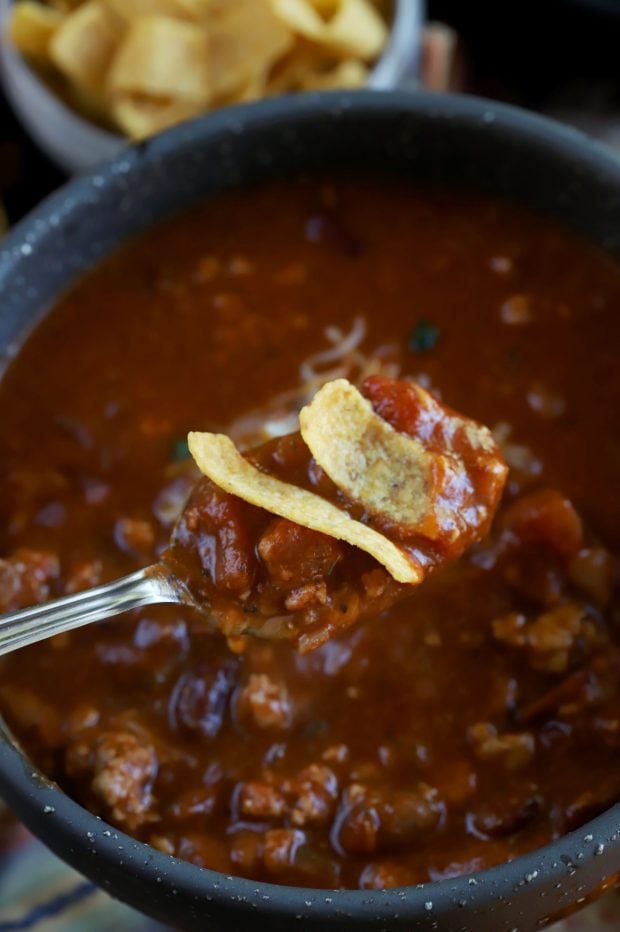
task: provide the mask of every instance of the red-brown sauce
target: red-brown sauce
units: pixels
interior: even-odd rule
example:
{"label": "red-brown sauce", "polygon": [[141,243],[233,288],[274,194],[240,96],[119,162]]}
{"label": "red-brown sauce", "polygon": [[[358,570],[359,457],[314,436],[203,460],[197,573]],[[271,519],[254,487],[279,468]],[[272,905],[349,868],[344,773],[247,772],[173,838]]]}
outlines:
{"label": "red-brown sauce", "polygon": [[[569,829],[620,798],[620,659],[615,557],[620,540],[620,381],[617,370],[620,323],[620,272],[612,262],[563,230],[511,207],[448,194],[420,194],[394,182],[294,183],[230,195],[160,228],[114,257],[68,294],[29,339],[0,383],[0,602],[5,610],[112,578],[157,559],[196,476],[179,446],[188,429],[247,432],[297,401],[295,388],[317,373],[410,375],[433,387],[447,404],[494,428],[512,468],[504,503],[488,539],[379,618],[367,619],[305,657],[286,646],[249,642],[238,655],[188,611],[165,606],[71,633],[2,660],[0,707],[31,757],[67,791],[112,823],[172,854],[224,871],[282,883],[379,888],[453,875],[516,856]],[[331,351],[358,333],[345,362]]]}

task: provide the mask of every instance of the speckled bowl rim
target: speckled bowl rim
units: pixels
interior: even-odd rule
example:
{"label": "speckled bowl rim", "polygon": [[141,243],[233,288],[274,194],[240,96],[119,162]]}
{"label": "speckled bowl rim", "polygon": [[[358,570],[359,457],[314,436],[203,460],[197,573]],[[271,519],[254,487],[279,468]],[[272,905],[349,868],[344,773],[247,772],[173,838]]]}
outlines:
{"label": "speckled bowl rim", "polygon": [[[479,916],[488,921],[489,905],[510,910],[511,927],[517,931],[528,902],[544,879],[549,921],[561,915],[561,911],[594,897],[601,883],[620,875],[620,804],[562,838],[508,862],[466,876],[385,891],[312,889],[275,885],[229,876],[170,857],[106,824],[70,798],[38,771],[17,748],[7,728],[0,723],[0,785],[5,799],[34,831],[42,816],[53,826],[53,841],[43,831],[50,846],[88,876],[97,876],[102,860],[132,874],[138,884],[156,889],[157,883],[173,896],[182,892],[204,902],[235,907],[237,914],[258,920],[261,913],[284,920],[355,923],[374,928],[430,928],[443,914],[462,915],[464,929],[495,928],[487,925],[468,925]],[[372,114],[406,111],[415,117],[467,122],[518,138],[521,143],[542,146],[559,157],[574,159],[584,174],[608,182],[620,196],[620,162],[610,151],[574,130],[516,108],[466,96],[361,91],[353,93],[308,94],[238,107],[175,128],[144,144],[125,151],[94,174],[74,179],[40,205],[8,235],[0,250],[0,291],[10,301],[7,285],[36,255],[39,241],[50,233],[48,221],[53,214],[68,222],[73,213],[95,203],[112,179],[122,173],[129,182],[145,160],[165,161],[167,156],[197,144],[207,146],[223,136],[232,140],[247,128],[339,117],[344,113]],[[619,252],[620,230],[617,239],[610,233],[610,248]],[[512,928],[499,916],[497,930]],[[4,348],[5,358],[14,355],[15,347]],[[580,879],[575,898],[575,875]]]}

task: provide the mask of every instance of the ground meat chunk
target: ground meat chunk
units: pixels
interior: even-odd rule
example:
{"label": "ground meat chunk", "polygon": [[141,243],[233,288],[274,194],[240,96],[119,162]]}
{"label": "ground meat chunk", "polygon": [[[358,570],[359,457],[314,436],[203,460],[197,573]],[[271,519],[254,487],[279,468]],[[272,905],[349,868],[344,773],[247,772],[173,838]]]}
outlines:
{"label": "ground meat chunk", "polygon": [[152,819],[153,796],[152,791],[158,768],[157,756],[153,747],[143,743],[131,732],[112,732],[101,735],[94,753],[92,789],[113,819],[131,831]]}
{"label": "ground meat chunk", "polygon": [[307,583],[291,591],[285,600],[285,606],[288,611],[293,612],[302,611],[310,608],[313,606],[321,606],[327,604],[327,587],[325,581],[316,581]]}
{"label": "ground meat chunk", "polygon": [[311,764],[294,777],[282,780],[276,784],[271,773],[267,773],[264,780],[252,781],[241,784],[236,793],[236,804],[241,815],[253,818],[283,820],[285,824],[300,828],[329,822],[334,813],[338,796],[338,782],[335,774],[330,768],[322,764]]}
{"label": "ground meat chunk", "polygon": [[288,692],[284,684],[275,682],[266,674],[252,674],[247,683],[240,692],[237,703],[237,715],[243,722],[262,729],[285,730],[289,727],[292,719],[292,707]]}
{"label": "ground meat chunk", "polygon": [[114,533],[115,542],[122,551],[134,556],[151,556],[156,540],[155,530],[151,521],[139,518],[123,517],[116,522]]}
{"label": "ground meat chunk", "polygon": [[305,584],[323,580],[329,575],[342,556],[342,548],[338,541],[321,533],[293,523],[283,518],[276,518],[270,523],[261,537],[258,546],[258,552],[274,585],[286,591],[299,589]]}
{"label": "ground meat chunk", "polygon": [[562,604],[539,616],[530,624],[528,633],[529,663],[535,669],[543,672],[558,673],[566,671],[571,653],[577,638],[582,635],[586,618],[582,607],[575,603],[570,602]]}
{"label": "ground meat chunk", "polygon": [[535,754],[535,740],[533,735],[527,732],[499,735],[497,729],[490,723],[479,723],[468,728],[468,740],[476,758],[482,761],[498,761],[508,770],[517,770],[527,765]]}
{"label": "ground meat chunk", "polygon": [[370,599],[377,599],[382,596],[388,586],[390,577],[386,570],[381,567],[377,567],[363,574],[361,579],[365,594]]}
{"label": "ground meat chunk", "polygon": [[67,594],[76,593],[100,584],[102,580],[102,573],[103,569],[102,562],[97,559],[88,560],[82,559],[75,562],[70,568],[64,587]]}
{"label": "ground meat chunk", "polygon": [[349,756],[349,750],[347,746],[342,743],[330,746],[324,750],[321,756],[324,761],[335,764],[342,764],[346,762]]}
{"label": "ground meat chunk", "polygon": [[338,783],[337,778],[333,771],[325,765],[317,764],[312,764],[300,772],[295,779],[286,782],[283,787],[286,793],[293,798],[290,811],[290,819],[293,824],[301,827],[311,824],[328,822],[333,812],[338,794]]}
{"label": "ground meat chunk", "polygon": [[240,813],[251,818],[272,819],[280,818],[286,811],[286,801],[282,793],[273,785],[264,781],[253,781],[240,785],[238,799],[238,805]]}
{"label": "ground meat chunk", "polygon": [[575,602],[565,602],[550,609],[529,622],[523,614],[511,613],[495,620],[492,625],[494,637],[500,642],[516,648],[526,649],[530,666],[539,672],[557,673],[565,672],[569,664],[570,657],[578,638],[595,635],[589,626],[583,608]]}
{"label": "ground meat chunk", "polygon": [[493,636],[500,642],[513,647],[527,647],[527,630],[526,632],[527,618],[523,613],[513,612],[493,620],[492,625]]}
{"label": "ground meat chunk", "polygon": [[42,602],[50,597],[53,583],[59,577],[59,561],[55,555],[44,551],[38,551],[27,548],[18,548],[11,557],[0,559],[0,612],[13,611]]}

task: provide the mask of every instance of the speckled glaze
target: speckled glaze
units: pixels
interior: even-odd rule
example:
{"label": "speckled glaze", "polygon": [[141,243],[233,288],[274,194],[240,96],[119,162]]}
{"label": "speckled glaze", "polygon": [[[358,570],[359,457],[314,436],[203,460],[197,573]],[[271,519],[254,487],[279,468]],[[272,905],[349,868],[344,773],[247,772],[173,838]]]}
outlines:
{"label": "speckled glaze", "polygon": [[[471,98],[417,94],[364,92],[287,98],[223,112],[181,127],[125,153],[93,175],[72,182],[38,208],[10,234],[0,252],[0,366],[11,358],[31,327],[72,281],[125,239],[201,199],[239,185],[299,172],[376,171],[469,188],[512,199],[567,223],[620,258],[620,163],[610,153],[576,132],[523,112]],[[516,860],[468,877],[389,891],[322,891],[262,884],[231,877],[180,862],[122,834],[91,815],[38,773],[13,744],[8,731],[0,729],[0,791],[28,827],[61,857],[117,897],[179,929],[219,932],[276,932],[333,930],[436,930],[440,932],[532,932],[591,899],[620,876],[620,805],[559,841]]]}

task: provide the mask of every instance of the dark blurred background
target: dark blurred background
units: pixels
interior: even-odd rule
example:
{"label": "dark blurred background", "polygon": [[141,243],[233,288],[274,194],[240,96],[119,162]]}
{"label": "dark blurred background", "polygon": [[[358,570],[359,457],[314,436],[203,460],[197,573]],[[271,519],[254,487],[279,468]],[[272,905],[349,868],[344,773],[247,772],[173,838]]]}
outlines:
{"label": "dark blurred background", "polygon": [[443,20],[457,30],[467,51],[472,70],[472,79],[479,92],[513,101],[532,108],[543,107],[558,96],[573,95],[582,84],[611,85],[609,91],[618,102],[618,78],[620,74],[620,0],[461,0],[428,0],[429,19]]}

